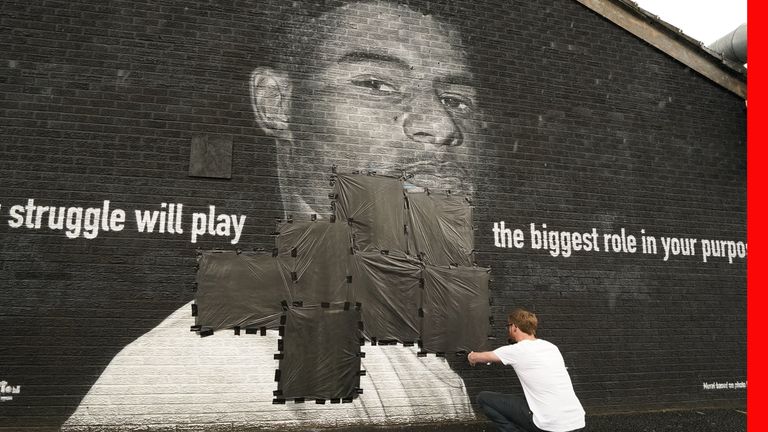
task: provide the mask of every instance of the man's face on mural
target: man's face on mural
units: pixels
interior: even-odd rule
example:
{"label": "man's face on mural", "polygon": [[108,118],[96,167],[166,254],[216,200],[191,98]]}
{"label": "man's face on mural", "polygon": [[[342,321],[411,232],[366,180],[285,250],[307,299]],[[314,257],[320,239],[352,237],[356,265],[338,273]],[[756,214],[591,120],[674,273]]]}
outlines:
{"label": "man's face on mural", "polygon": [[470,195],[474,193],[473,170],[470,162],[475,155],[468,137],[474,129],[477,105],[473,80],[455,28],[406,7],[383,3],[349,3],[331,12],[334,19],[327,21],[320,17],[317,22],[332,22],[334,27],[321,29],[311,58],[299,60],[311,62],[308,72],[300,78],[290,79],[279,71],[261,69],[254,72],[251,87],[257,119],[266,130],[278,138],[278,162],[281,190],[289,210],[313,212],[327,208],[327,180],[331,166],[337,165],[339,172],[374,171],[380,174],[413,174],[412,183],[434,189],[446,189]]}

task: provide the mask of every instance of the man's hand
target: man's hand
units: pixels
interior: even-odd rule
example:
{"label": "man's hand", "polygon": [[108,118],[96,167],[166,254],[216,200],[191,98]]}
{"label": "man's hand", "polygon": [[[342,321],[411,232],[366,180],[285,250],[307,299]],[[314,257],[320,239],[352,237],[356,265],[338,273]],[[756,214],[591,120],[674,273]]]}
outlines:
{"label": "man's hand", "polygon": [[495,353],[491,351],[485,352],[476,352],[472,351],[467,355],[467,359],[470,365],[474,366],[479,363],[484,363],[488,364],[495,363],[501,363],[501,361]]}

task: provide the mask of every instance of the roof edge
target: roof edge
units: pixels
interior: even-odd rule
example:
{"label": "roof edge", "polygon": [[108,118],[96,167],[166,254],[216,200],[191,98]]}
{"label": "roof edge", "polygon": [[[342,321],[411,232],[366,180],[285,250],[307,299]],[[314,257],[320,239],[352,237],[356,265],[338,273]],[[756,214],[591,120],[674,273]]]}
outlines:
{"label": "roof edge", "polygon": [[687,66],[724,88],[744,99],[747,97],[747,75],[744,67],[726,59],[722,55],[711,50],[698,41],[684,34],[682,30],[663,21],[659,17],[644,10],[635,3],[628,0],[575,0],[581,4]]}

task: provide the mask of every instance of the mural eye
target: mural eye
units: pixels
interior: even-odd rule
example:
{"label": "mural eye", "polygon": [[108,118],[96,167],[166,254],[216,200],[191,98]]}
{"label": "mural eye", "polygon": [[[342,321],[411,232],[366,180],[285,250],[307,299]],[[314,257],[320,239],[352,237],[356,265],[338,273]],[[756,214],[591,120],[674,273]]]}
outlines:
{"label": "mural eye", "polygon": [[469,114],[473,109],[473,103],[471,99],[465,96],[451,93],[441,94],[440,99],[441,103],[449,109],[455,112],[462,114]]}
{"label": "mural eye", "polygon": [[353,85],[371,90],[374,93],[386,95],[393,94],[398,91],[394,85],[376,77],[368,76],[362,76],[351,79]]}

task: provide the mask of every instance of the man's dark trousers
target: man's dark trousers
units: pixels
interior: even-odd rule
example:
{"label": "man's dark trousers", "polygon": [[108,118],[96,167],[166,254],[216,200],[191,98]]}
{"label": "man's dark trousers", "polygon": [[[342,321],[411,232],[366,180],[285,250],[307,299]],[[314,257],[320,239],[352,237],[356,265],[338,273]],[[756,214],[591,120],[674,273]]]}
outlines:
{"label": "man's dark trousers", "polygon": [[494,422],[497,428],[501,432],[545,432],[540,429],[533,423],[531,411],[526,400],[523,396],[509,395],[496,392],[481,391],[476,400],[488,419]]}

